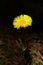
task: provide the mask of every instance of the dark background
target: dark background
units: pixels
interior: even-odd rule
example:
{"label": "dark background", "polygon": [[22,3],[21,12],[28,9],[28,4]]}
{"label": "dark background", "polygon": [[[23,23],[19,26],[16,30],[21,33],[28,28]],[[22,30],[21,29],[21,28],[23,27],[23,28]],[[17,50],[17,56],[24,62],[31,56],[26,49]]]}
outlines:
{"label": "dark background", "polygon": [[[42,31],[43,33],[43,0],[38,0],[40,1],[36,0],[32,1],[34,0],[0,0],[0,27],[1,25],[6,27],[10,29],[13,29],[12,23],[15,16],[22,14],[26,14],[31,16],[33,20],[33,22],[31,28],[33,31]],[[28,29],[28,28],[27,27],[27,29]]]}

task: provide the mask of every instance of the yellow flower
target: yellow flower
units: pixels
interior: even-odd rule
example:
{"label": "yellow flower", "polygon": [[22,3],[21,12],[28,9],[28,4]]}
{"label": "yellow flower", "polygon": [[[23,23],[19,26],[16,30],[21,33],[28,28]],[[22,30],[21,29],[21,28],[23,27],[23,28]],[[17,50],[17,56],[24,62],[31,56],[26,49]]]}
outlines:
{"label": "yellow flower", "polygon": [[18,28],[23,27],[24,27],[24,28],[32,25],[32,18],[30,16],[26,15],[19,15],[21,16],[16,16],[18,17],[14,18],[13,23],[14,28],[20,29]]}

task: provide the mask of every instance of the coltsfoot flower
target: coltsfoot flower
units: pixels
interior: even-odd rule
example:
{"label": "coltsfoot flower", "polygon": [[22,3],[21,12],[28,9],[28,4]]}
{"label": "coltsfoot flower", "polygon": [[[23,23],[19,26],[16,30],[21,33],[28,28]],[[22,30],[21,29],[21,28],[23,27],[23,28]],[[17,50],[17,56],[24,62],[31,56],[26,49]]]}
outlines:
{"label": "coltsfoot flower", "polygon": [[23,27],[24,28],[32,25],[32,18],[30,16],[26,15],[22,15],[15,17],[13,21],[13,24],[14,28],[20,29],[18,28]]}

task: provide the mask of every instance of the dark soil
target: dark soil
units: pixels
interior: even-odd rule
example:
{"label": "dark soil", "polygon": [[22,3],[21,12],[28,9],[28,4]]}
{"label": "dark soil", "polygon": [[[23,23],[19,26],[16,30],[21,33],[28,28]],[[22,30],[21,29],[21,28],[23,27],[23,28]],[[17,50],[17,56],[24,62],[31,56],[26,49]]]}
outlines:
{"label": "dark soil", "polygon": [[[17,33],[17,30],[16,33],[15,33],[12,31],[9,32],[9,30],[7,28],[4,28],[4,27],[0,27],[0,65],[43,65],[43,34],[42,33],[34,33],[34,32],[28,35],[27,33],[27,36],[23,36],[23,33],[20,35],[19,32]],[[34,63],[33,61],[35,61]],[[38,53],[38,52],[40,52]],[[37,60],[37,59],[39,59]],[[35,52],[34,52],[35,51]],[[39,54],[40,53],[40,54]],[[41,55],[41,56],[40,56]]]}

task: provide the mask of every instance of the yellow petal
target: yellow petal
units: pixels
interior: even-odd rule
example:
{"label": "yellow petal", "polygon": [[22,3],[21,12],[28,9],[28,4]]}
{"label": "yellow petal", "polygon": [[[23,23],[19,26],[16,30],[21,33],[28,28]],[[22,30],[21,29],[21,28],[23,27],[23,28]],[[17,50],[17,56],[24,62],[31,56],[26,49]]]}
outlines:
{"label": "yellow petal", "polygon": [[18,17],[14,18],[13,23],[14,28],[20,29],[18,28],[23,27],[24,27],[24,28],[32,25],[32,18],[30,16],[26,15],[19,15],[21,16],[16,16]]}

